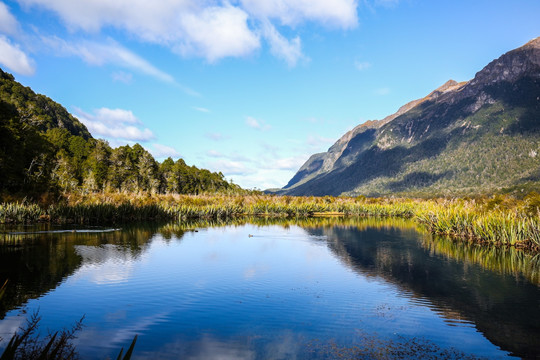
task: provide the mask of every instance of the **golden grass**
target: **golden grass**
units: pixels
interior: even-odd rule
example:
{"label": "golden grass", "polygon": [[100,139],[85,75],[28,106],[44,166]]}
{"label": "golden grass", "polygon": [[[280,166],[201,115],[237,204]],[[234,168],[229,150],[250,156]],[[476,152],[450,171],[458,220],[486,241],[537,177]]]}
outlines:
{"label": "golden grass", "polygon": [[499,245],[522,247],[540,251],[540,195],[534,194],[522,200],[499,196],[491,198],[469,199],[436,199],[428,200],[410,199],[350,197],[295,197],[257,194],[243,195],[210,194],[196,195],[180,195],[176,194],[164,195],[141,193],[117,193],[70,194],[61,202],[42,208],[35,204],[21,203],[8,203],[0,204],[0,223],[25,223],[41,221],[60,223],[104,223],[155,220],[224,219],[245,216],[286,217],[343,216],[412,218],[427,228],[431,233],[453,236],[471,240]]}

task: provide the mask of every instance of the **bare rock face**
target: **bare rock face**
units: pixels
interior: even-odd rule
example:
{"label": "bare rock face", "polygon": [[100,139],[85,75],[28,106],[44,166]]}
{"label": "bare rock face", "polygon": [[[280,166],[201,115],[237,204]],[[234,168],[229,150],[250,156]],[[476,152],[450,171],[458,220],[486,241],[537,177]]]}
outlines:
{"label": "bare rock face", "polygon": [[[283,189],[282,193],[297,195],[338,195],[342,193],[353,193],[369,182],[377,182],[380,177],[388,178],[403,176],[402,172],[409,164],[443,154],[447,143],[458,142],[457,137],[473,131],[486,131],[491,127],[484,124],[475,124],[469,117],[488,107],[500,105],[501,109],[511,109],[518,106],[522,107],[519,114],[524,114],[525,120],[514,117],[516,124],[506,123],[498,127],[497,134],[502,134],[501,128],[509,129],[534,128],[535,113],[540,113],[540,36],[521,47],[511,51],[492,61],[471,80],[467,82],[458,82],[450,80],[424,97],[405,104],[395,113],[381,120],[368,121],[355,127],[340,138],[327,152],[313,155]],[[497,119],[510,120],[499,114]],[[404,161],[399,167],[392,162]],[[397,159],[398,155],[403,153],[404,159]],[[540,131],[540,115],[537,122]],[[488,122],[489,118],[483,119]]]}
{"label": "bare rock face", "polygon": [[525,45],[515,50],[509,52],[503,55],[489,64],[481,71],[477,74],[470,84],[471,87],[504,81],[509,82],[514,82],[525,73],[531,73],[536,72],[537,77],[539,75],[538,71],[540,68],[540,36]]}

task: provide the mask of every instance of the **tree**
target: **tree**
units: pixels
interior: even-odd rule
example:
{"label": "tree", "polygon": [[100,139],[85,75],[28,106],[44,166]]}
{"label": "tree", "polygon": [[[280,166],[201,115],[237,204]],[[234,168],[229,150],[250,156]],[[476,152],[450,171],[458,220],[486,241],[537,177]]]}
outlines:
{"label": "tree", "polygon": [[56,183],[61,190],[65,193],[74,191],[77,189],[79,182],[75,175],[75,167],[73,163],[73,160],[66,151],[62,149],[57,153],[56,158],[55,166],[52,172],[52,178]]}
{"label": "tree", "polygon": [[0,168],[2,175],[0,178],[1,189],[14,192],[21,191],[36,193],[46,191],[49,185],[49,179],[51,167],[51,159],[53,151],[51,144],[33,127],[21,122],[19,114],[14,106],[0,100]]}
{"label": "tree", "polygon": [[136,180],[133,163],[130,156],[131,150],[128,144],[127,146],[122,146],[112,150],[110,158],[110,166],[107,179],[110,187],[115,190],[136,191]]}
{"label": "tree", "polygon": [[138,180],[138,191],[148,191],[154,193],[158,193],[160,183],[158,173],[158,166],[155,160],[149,152],[143,149],[139,156],[137,160]]}
{"label": "tree", "polygon": [[175,175],[174,170],[175,164],[172,158],[169,157],[162,162],[159,167],[159,172],[161,176],[161,180],[160,193],[178,193],[179,189],[178,188],[178,182]]}
{"label": "tree", "polygon": [[86,189],[92,191],[104,189],[106,185],[107,180],[110,168],[111,168],[111,149],[107,142],[103,140],[91,140],[93,146],[88,156],[85,166],[85,170],[84,181],[87,185]]}

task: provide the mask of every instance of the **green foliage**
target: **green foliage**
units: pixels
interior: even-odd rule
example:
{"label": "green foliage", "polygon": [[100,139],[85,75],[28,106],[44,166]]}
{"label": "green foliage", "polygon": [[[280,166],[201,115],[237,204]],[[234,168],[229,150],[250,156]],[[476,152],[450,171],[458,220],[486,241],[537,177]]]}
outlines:
{"label": "green foliage", "polygon": [[16,110],[12,105],[0,100],[0,172],[2,175],[0,178],[0,189],[7,191],[13,191],[22,190],[29,193],[41,192],[47,188],[47,175],[51,168],[50,163],[53,152],[52,148],[48,142],[32,127],[25,124],[20,121]]}
{"label": "green foliage", "polygon": [[26,327],[21,329],[21,332],[14,334],[1,355],[0,360],[39,360],[43,359],[52,360],[70,360],[79,358],[75,348],[71,342],[75,337],[75,333],[82,328],[82,319],[75,323],[72,329],[67,330],[65,329],[60,332],[50,333],[43,339],[36,333],[40,319],[35,312],[27,322]]}
{"label": "green foliage", "polygon": [[538,195],[532,194],[522,201],[508,196],[495,196],[491,198],[464,199],[458,200],[416,200],[408,199],[349,197],[295,197],[253,194],[249,195],[230,195],[220,194],[194,195],[160,194],[114,192],[116,193],[92,193],[85,195],[70,194],[68,202],[52,205],[44,210],[37,205],[25,204],[0,204],[0,222],[34,222],[40,219],[58,223],[100,224],[152,220],[224,219],[242,216],[255,216],[293,218],[331,215],[369,217],[413,218],[433,233],[458,237],[492,244],[527,248],[540,251],[540,220],[538,216]]}
{"label": "green foliage", "polygon": [[197,194],[209,192],[240,192],[241,188],[226,181],[222,173],[214,173],[204,169],[186,165],[182,159],[177,160],[167,159],[163,164],[159,164],[148,151],[138,144],[131,146],[127,145],[112,149],[106,141],[93,139],[84,126],[57,103],[17,83],[12,76],[0,70],[0,175],[0,197],[8,197],[16,193],[35,198],[46,192],[69,194],[74,193],[89,193],[103,191],[123,191],[133,193],[170,193]]}
{"label": "green foliage", "polygon": [[49,129],[62,128],[68,130],[70,134],[81,136],[85,139],[89,139],[91,136],[85,126],[74,117],[63,107],[46,96],[34,93],[31,88],[25,87],[15,81],[12,75],[4,72],[0,68],[0,100],[13,105],[21,116],[22,121],[26,124],[34,127],[38,130],[44,132]]}
{"label": "green foliage", "polygon": [[135,344],[137,340],[137,336],[136,334],[130,346],[126,352],[126,353],[122,358],[123,352],[123,347],[121,350],[117,358],[117,360],[127,360],[131,359],[135,345]]}
{"label": "green foliage", "polygon": [[[38,329],[40,318],[36,312],[27,321],[26,326],[13,335],[3,352],[0,356],[0,360],[69,360],[80,359],[75,346],[71,343],[76,337],[76,333],[82,329],[84,316],[70,329],[64,329],[59,332],[49,333],[46,337],[42,338],[36,333]],[[124,356],[122,347],[116,360],[130,360],[132,356],[137,339],[136,334]]]}
{"label": "green foliage", "polygon": [[506,199],[495,197],[483,203],[474,201],[453,200],[440,203],[434,202],[428,202],[420,209],[415,214],[418,221],[423,224],[433,233],[452,236],[499,245],[523,247],[540,250],[540,220],[537,215],[529,216],[527,202],[513,204]]}
{"label": "green foliage", "polygon": [[0,206],[0,223],[34,223],[39,221],[41,217],[45,215],[45,211],[41,207],[36,204],[16,203],[2,203]]}

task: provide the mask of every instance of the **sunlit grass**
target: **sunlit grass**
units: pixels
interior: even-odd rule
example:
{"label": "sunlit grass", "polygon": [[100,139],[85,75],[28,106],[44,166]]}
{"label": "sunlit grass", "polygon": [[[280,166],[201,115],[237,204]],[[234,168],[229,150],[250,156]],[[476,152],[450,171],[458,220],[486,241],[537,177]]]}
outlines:
{"label": "sunlit grass", "polygon": [[431,232],[491,244],[527,248],[540,251],[540,195],[534,193],[522,200],[499,196],[491,198],[467,199],[434,199],[430,200],[352,197],[296,197],[255,194],[245,195],[206,194],[201,195],[164,195],[116,192],[116,193],[71,194],[58,203],[45,207],[30,203],[0,203],[0,223],[34,223],[40,221],[55,223],[99,224],[156,220],[170,220],[181,221],[199,219],[228,219],[244,216],[294,218],[333,215],[368,217],[412,218]]}

